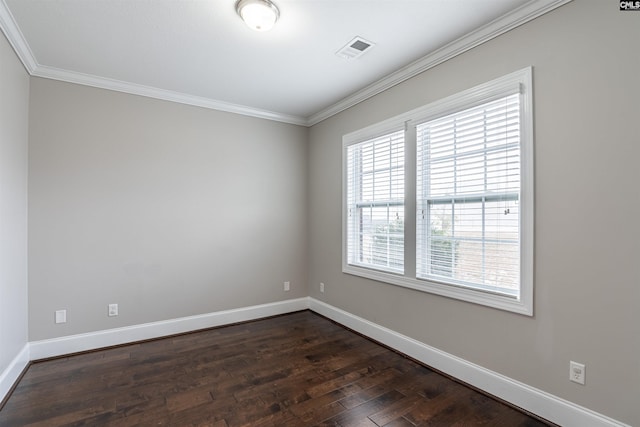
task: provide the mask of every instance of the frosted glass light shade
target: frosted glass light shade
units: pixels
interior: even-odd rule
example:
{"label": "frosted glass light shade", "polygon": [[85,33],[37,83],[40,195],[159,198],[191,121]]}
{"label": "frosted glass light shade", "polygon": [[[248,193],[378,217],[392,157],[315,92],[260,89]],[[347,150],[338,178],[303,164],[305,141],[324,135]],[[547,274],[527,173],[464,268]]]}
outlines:
{"label": "frosted glass light shade", "polygon": [[272,28],[279,17],[279,10],[271,1],[265,0],[240,0],[236,5],[237,12],[249,27],[257,31],[267,31]]}

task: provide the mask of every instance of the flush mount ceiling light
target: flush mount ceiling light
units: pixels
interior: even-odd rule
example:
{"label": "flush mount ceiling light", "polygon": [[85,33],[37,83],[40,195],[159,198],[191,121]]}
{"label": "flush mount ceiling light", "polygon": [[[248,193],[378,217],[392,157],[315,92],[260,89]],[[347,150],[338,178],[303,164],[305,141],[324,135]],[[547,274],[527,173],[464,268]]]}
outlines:
{"label": "flush mount ceiling light", "polygon": [[279,11],[275,4],[268,0],[239,0],[236,4],[236,11],[250,28],[257,31],[267,31],[272,28],[279,17]]}

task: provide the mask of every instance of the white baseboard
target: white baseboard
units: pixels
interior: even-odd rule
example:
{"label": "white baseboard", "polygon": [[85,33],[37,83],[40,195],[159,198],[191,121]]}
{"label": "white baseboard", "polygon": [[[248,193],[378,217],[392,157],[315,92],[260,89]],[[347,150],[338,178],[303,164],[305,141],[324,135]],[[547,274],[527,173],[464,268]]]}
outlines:
{"label": "white baseboard", "polygon": [[0,401],[4,398],[30,360],[35,360],[177,334],[308,309],[322,315],[451,376],[557,424],[568,427],[631,427],[627,425],[558,397],[472,363],[313,298],[307,297],[169,320],[32,342],[26,345],[0,377]]}
{"label": "white baseboard", "polygon": [[309,298],[309,309],[392,348],[442,372],[550,421],[565,427],[631,427],[627,425],[538,389],[482,367],[369,321],[313,298]]}
{"label": "white baseboard", "polygon": [[29,349],[29,345],[27,342],[22,349],[14,358],[5,370],[0,375],[0,402],[4,399],[29,363],[30,359]]}
{"label": "white baseboard", "polygon": [[106,330],[32,342],[29,345],[30,359],[35,360],[52,357],[145,340],[219,326],[302,310],[308,309],[308,297],[295,299],[205,314],[149,323],[127,327]]}

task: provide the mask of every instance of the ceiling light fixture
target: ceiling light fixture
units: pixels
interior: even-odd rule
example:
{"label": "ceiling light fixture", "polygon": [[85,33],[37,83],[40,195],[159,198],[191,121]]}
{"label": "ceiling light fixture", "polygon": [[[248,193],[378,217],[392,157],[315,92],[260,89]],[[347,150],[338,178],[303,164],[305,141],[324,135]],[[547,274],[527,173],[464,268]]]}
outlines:
{"label": "ceiling light fixture", "polygon": [[249,27],[257,31],[267,31],[272,28],[279,17],[279,10],[275,4],[268,0],[239,0],[236,4],[236,11]]}

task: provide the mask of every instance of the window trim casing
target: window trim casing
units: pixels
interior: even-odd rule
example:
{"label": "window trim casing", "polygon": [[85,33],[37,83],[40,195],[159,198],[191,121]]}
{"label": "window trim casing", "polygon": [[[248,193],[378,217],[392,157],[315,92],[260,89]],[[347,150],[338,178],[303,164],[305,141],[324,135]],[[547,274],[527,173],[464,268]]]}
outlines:
{"label": "window trim casing", "polygon": [[[534,258],[534,162],[533,89],[532,66],[522,69],[391,118],[343,136],[342,167],[342,269],[344,273],[395,285],[529,316],[533,316]],[[520,198],[520,297],[517,298],[430,280],[416,278],[416,155],[415,126],[420,123],[476,106],[516,92],[521,94],[520,105],[521,112],[520,133],[521,179]],[[405,128],[405,274],[392,273],[349,264],[347,257],[347,175],[346,152],[349,145]]]}

